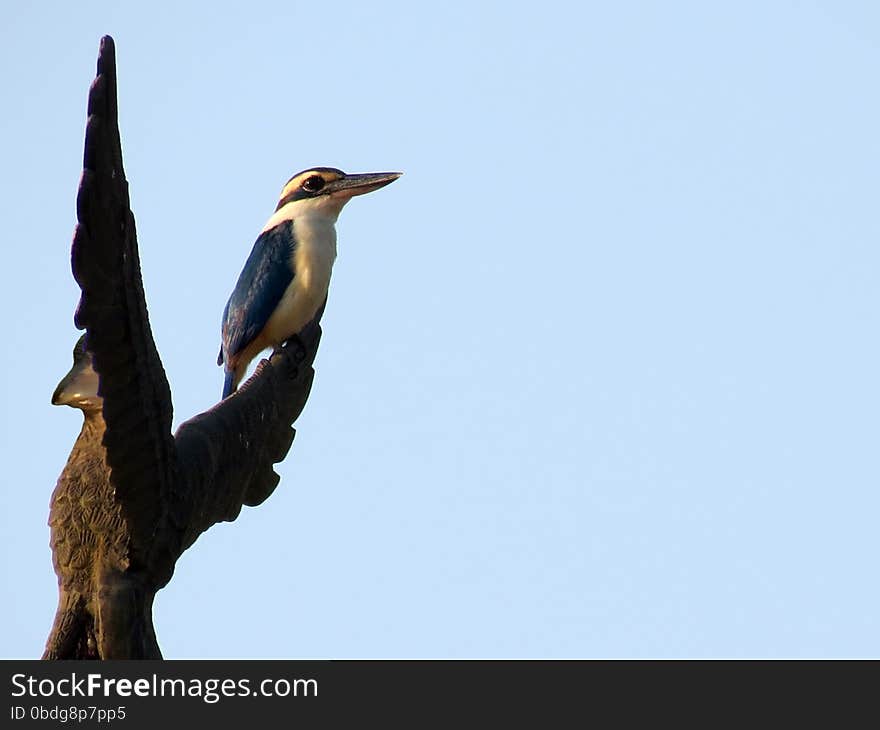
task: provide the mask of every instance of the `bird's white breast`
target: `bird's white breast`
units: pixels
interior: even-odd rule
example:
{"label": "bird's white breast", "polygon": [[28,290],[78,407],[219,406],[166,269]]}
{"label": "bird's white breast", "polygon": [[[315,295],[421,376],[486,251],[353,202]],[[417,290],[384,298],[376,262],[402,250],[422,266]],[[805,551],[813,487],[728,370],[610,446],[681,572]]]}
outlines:
{"label": "bird's white breast", "polygon": [[327,295],[333,266],[336,256],[336,245],[335,216],[307,215],[295,217],[293,222],[296,244],[293,250],[291,264],[294,271],[294,279],[287,288],[278,306],[267,323],[265,333],[274,343],[279,343],[299,332],[315,315]]}

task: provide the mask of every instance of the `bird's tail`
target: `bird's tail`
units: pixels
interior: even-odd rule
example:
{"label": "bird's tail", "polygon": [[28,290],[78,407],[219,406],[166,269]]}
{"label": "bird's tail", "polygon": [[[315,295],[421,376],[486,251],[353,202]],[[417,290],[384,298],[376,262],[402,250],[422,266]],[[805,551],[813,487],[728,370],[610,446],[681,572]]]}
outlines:
{"label": "bird's tail", "polygon": [[224,399],[236,391],[235,370],[228,370],[226,372],[223,390],[222,393],[222,399]]}

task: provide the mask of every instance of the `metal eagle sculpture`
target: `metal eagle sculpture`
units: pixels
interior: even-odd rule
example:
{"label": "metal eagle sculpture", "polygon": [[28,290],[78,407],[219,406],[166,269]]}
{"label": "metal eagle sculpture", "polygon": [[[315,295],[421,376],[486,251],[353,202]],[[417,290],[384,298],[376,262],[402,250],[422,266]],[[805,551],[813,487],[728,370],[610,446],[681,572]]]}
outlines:
{"label": "metal eagle sculpture", "polygon": [[285,458],[295,434],[292,424],[306,404],[314,374],[312,365],[320,339],[320,309],[311,323],[258,366],[254,375],[237,393],[182,424],[172,436],[172,396],[150,329],[140,270],[134,217],[130,209],[117,120],[116,68],[114,42],[108,35],[101,40],[96,76],[89,93],[83,172],[77,196],[77,222],[71,252],[72,272],[82,291],[74,323],[86,332],[74,351],[74,367],[59,385],[52,402],[81,408],[85,421],[52,497],[49,518],[53,559],[59,586],[59,603],[43,659],[162,658],[151,619],[154,596],[171,579],[177,559],[210,525],[236,519],[243,505],[260,505],[280,481],[272,466]]}

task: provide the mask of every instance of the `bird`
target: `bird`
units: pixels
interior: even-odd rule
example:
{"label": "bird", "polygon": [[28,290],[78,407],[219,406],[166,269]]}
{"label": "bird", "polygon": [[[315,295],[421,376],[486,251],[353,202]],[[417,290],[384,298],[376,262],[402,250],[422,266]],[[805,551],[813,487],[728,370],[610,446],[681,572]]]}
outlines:
{"label": "bird", "polygon": [[283,186],[276,208],[259,234],[223,312],[221,332],[221,347],[216,364],[224,366],[225,377],[222,393],[224,399],[236,391],[251,361],[262,351],[270,347],[277,350],[280,344],[294,336],[318,315],[326,301],[334,261],[337,253],[335,224],[342,208],[351,198],[382,188],[397,179],[403,173],[393,172],[349,174],[332,167],[314,167],[295,174]]}
{"label": "bird", "polygon": [[131,522],[127,519],[125,504],[115,493],[103,443],[106,427],[103,415],[103,399],[99,394],[99,377],[94,369],[92,353],[85,346],[86,334],[74,346],[72,368],[58,385],[52,397],[52,404],[69,406],[83,411],[83,425],[51,498],[49,520],[53,565],[58,578],[59,602],[45,658],[69,658],[92,659],[131,656],[160,657],[152,621],[152,602],[155,591],[147,573],[136,566],[133,559]]}
{"label": "bird", "polygon": [[[153,626],[152,611],[155,594],[172,579],[177,559],[213,524],[235,520],[244,506],[258,506],[270,496],[281,480],[274,466],[286,458],[296,433],[292,425],[305,405],[314,377],[313,363],[321,337],[320,323],[314,320],[266,362],[261,363],[243,391],[184,422],[172,433],[173,407],[170,387],[152,334],[141,275],[135,226],[122,159],[117,110],[115,46],[110,36],[102,38],[97,77],[89,92],[83,172],[77,195],[77,222],[70,253],[73,275],[82,292],[73,322],[87,333],[74,347],[73,366],[54,391],[52,403],[81,410],[83,426],[54,490],[49,512],[50,540],[58,583],[58,606],[45,648],[43,659],[162,659]],[[218,631],[214,639],[220,646],[235,623],[231,618],[228,631]],[[218,611],[223,599],[206,604],[206,611]]]}

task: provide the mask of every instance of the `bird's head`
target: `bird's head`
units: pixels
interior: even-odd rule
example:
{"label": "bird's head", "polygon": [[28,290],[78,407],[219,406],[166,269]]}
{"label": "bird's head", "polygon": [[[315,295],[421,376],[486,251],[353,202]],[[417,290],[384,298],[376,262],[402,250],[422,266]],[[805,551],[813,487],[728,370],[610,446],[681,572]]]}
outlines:
{"label": "bird's head", "polygon": [[322,215],[335,219],[344,205],[353,197],[374,191],[389,184],[401,176],[401,172],[390,172],[350,174],[335,168],[325,167],[316,167],[297,173],[283,187],[276,210],[276,216],[283,212],[285,218],[295,218],[301,215]]}
{"label": "bird's head", "polygon": [[85,347],[85,334],[77,342],[73,350],[73,366],[58,385],[52,397],[52,405],[67,405],[87,411],[94,411],[102,408],[103,400],[98,394],[99,376],[93,367],[92,354]]}

